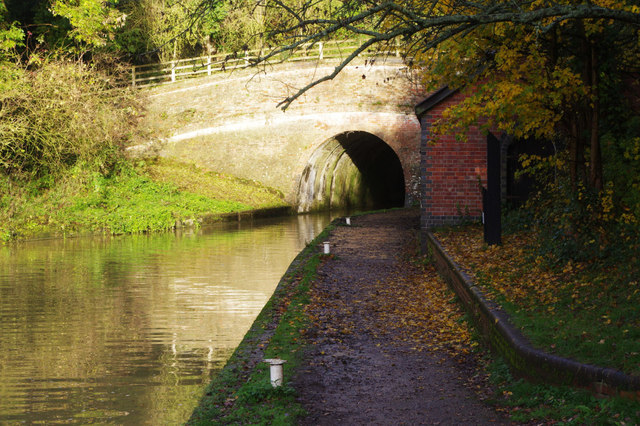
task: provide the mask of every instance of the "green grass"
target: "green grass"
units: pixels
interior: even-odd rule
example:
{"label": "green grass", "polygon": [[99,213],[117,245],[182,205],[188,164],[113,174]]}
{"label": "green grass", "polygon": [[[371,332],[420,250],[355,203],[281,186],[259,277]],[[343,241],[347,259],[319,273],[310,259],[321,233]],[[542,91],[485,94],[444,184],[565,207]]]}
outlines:
{"label": "green grass", "polygon": [[[481,227],[466,226],[441,230],[437,235],[450,255],[464,268],[469,268],[475,282],[489,298],[501,305],[510,316],[514,325],[521,330],[533,346],[548,353],[590,364],[618,369],[628,374],[640,374],[640,315],[637,308],[640,301],[640,289],[637,279],[637,264],[604,265],[572,263],[561,265],[549,265],[548,260],[537,254],[535,236],[529,232],[516,232],[503,236],[503,245],[490,247],[483,244]],[[622,398],[598,398],[585,390],[529,382],[512,377],[503,361],[494,361],[490,373],[499,389],[498,404],[508,407],[514,421],[527,422],[543,419],[568,424],[640,424],[640,402]]]}
{"label": "green grass", "polygon": [[[296,425],[298,419],[305,414],[304,409],[296,400],[296,392],[292,387],[287,385],[302,362],[304,346],[304,334],[309,322],[303,308],[309,303],[309,284],[314,279],[318,265],[322,260],[322,255],[318,254],[317,246],[337,224],[334,222],[312,241],[298,256],[279,284],[274,294],[255,321],[253,325],[222,371],[213,379],[188,423],[194,425],[263,424]],[[269,366],[261,360],[276,357],[287,360],[284,366],[284,385],[275,389],[271,387],[269,379]]]}
{"label": "green grass", "polygon": [[256,209],[287,206],[283,199],[283,194],[278,191],[256,182],[205,170],[193,164],[186,164],[171,160],[158,158],[138,163],[145,173],[157,182],[175,184],[179,190],[199,194],[214,199],[220,199],[237,200]]}
{"label": "green grass", "polygon": [[[640,300],[640,287],[633,275],[617,267],[603,269],[591,268],[566,274],[559,270],[549,274],[557,279],[558,284],[547,290],[553,293],[554,298],[546,304],[536,303],[536,299],[532,298],[526,303],[508,303],[502,297],[498,298],[512,318],[514,323],[523,331],[535,346],[549,352],[586,363],[618,369],[629,374],[640,375],[640,312],[637,307]],[[512,274],[526,275],[527,264],[521,264]]]}
{"label": "green grass", "polygon": [[547,424],[573,424],[580,425],[587,424],[610,425],[639,424],[640,420],[640,404],[636,401],[619,397],[599,398],[585,390],[562,386],[555,386],[523,380],[512,376],[507,365],[501,359],[495,359],[489,365],[489,372],[492,384],[497,388],[496,398],[491,402],[506,409],[510,415],[512,421],[520,423],[533,424],[543,421]]}
{"label": "green grass", "polygon": [[28,182],[15,182],[4,176],[0,176],[0,241],[34,238],[46,235],[72,235],[84,233],[97,233],[118,234],[171,230],[179,222],[190,220],[197,224],[198,219],[204,216],[217,215],[285,205],[280,194],[261,185],[231,177],[218,175],[178,163],[139,163],[134,167],[129,161],[122,161],[109,176],[84,170],[82,166],[78,166],[56,179],[48,177]]}
{"label": "green grass", "polygon": [[473,271],[476,282],[489,297],[501,305],[534,346],[547,352],[591,364],[618,369],[628,374],[640,374],[640,313],[637,308],[640,303],[640,284],[638,280],[638,263],[621,263],[615,266],[572,262],[561,265],[549,265],[546,258],[537,255],[535,235],[530,232],[515,233],[503,236],[503,245],[490,247],[483,244],[481,227],[469,226],[438,233],[438,237],[457,262]]}
{"label": "green grass", "polygon": [[640,315],[637,298],[638,283],[633,281],[623,281],[613,277],[605,283],[598,283],[598,277],[581,275],[581,281],[594,283],[587,289],[574,288],[558,291],[558,301],[547,307],[539,307],[505,306],[515,321],[525,332],[536,346],[557,354],[584,362],[618,369],[636,375],[640,373]]}

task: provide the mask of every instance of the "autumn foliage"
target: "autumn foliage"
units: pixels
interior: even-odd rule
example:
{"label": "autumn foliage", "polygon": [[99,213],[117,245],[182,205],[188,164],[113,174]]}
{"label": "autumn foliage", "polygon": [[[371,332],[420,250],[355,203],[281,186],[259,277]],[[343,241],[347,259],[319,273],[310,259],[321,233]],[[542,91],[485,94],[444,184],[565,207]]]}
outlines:
{"label": "autumn foliage", "polygon": [[[528,221],[524,226],[537,231],[539,245],[562,261],[628,259],[638,247],[637,235],[640,230],[639,138],[637,72],[640,66],[637,24],[605,18],[567,18],[549,17],[534,21],[505,20],[471,27],[444,40],[438,48],[419,52],[413,60],[424,70],[424,83],[434,88],[447,85],[465,92],[465,99],[447,110],[433,132],[462,136],[469,127],[480,123],[485,130],[498,130],[515,139],[525,139],[532,144],[546,143],[553,146],[555,153],[549,158],[530,156],[521,158],[523,171],[537,181],[539,193],[526,205]],[[574,2],[542,0],[518,4],[523,14],[539,12],[546,8],[582,4]],[[634,2],[601,0],[591,3],[595,7],[638,14],[640,7]],[[443,9],[441,13],[478,13],[470,3],[467,9],[459,5]]]}
{"label": "autumn foliage", "polygon": [[544,351],[598,365],[616,368],[631,374],[640,373],[640,317],[636,309],[640,301],[640,289],[638,279],[638,262],[610,265],[605,268],[594,270],[588,262],[569,261],[554,268],[549,256],[544,256],[535,250],[534,235],[530,232],[520,232],[504,236],[503,246],[488,246],[483,243],[481,226],[469,226],[451,232],[443,231],[436,235],[453,258],[470,275],[488,297],[501,305],[508,311],[515,323],[532,343]]}
{"label": "autumn foliage", "polygon": [[[375,280],[362,280],[354,268],[352,282],[346,282],[340,277],[329,277],[333,284],[320,287],[312,286],[310,301],[307,312],[312,322],[323,337],[339,344],[345,337],[355,332],[363,332],[362,327],[366,327],[366,332],[374,340],[385,342],[391,341],[408,345],[415,351],[447,352],[452,356],[462,359],[473,351],[478,342],[472,339],[472,324],[468,323],[465,313],[452,291],[442,279],[433,265],[419,256],[405,252],[392,271],[381,272]],[[353,298],[337,297],[338,292],[346,292],[345,287],[353,288]],[[364,312],[369,320],[365,324],[356,320]],[[337,262],[332,257],[325,262]],[[361,288],[368,288],[365,293]]]}

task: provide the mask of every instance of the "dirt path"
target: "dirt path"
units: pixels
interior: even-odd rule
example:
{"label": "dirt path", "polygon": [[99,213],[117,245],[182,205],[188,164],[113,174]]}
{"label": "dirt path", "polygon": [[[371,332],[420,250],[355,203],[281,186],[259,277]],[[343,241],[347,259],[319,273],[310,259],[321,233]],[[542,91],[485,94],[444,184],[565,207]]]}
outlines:
{"label": "dirt path", "polygon": [[[465,343],[456,342],[455,337],[442,339],[437,333],[447,333],[451,327],[422,316],[435,302],[427,296],[430,291],[445,292],[446,290],[422,289],[423,282],[436,282],[435,271],[407,262],[407,248],[414,246],[418,224],[417,211],[403,211],[352,218],[353,227],[339,226],[330,237],[332,255],[319,267],[319,276],[312,288],[312,302],[308,310],[314,322],[307,334],[312,343],[307,359],[307,366],[295,379],[294,384],[309,415],[303,425],[421,424],[508,424],[507,420],[488,406],[479,401],[479,394],[469,389],[469,379],[475,373],[470,356],[453,356],[456,351],[465,352]],[[442,314],[436,312],[433,316],[452,317],[451,307]]]}

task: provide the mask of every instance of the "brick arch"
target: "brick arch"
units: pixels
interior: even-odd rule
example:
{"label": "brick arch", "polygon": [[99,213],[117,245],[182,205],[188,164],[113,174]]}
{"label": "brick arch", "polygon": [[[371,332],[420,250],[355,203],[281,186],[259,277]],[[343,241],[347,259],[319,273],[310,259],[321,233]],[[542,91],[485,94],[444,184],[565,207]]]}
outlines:
{"label": "brick arch", "polygon": [[363,131],[346,131],[326,140],[318,146],[309,158],[299,180],[297,194],[297,204],[299,212],[314,210],[337,209],[358,210],[397,207],[405,205],[406,186],[403,167],[397,154],[391,146],[374,134]]}
{"label": "brick arch", "polygon": [[349,67],[333,80],[313,88],[284,112],[276,108],[277,101],[296,87],[301,87],[318,76],[319,71],[315,64],[299,64],[275,67],[264,74],[238,72],[224,78],[199,79],[156,89],[149,94],[150,103],[146,117],[148,125],[165,131],[166,138],[132,148],[130,152],[145,152],[197,164],[211,170],[261,182],[282,192],[287,202],[295,206],[298,197],[299,183],[308,161],[319,146],[332,137],[349,132],[366,132],[386,142],[396,154],[402,166],[405,184],[405,204],[415,204],[419,198],[420,138],[420,124],[412,107],[423,97],[423,91],[401,63],[381,64]]}

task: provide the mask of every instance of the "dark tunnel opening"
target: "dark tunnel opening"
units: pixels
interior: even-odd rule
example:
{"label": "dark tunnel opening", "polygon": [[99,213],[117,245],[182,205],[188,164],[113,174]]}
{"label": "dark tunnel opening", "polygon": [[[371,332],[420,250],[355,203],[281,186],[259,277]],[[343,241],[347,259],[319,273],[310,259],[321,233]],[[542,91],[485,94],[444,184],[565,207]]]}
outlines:
{"label": "dark tunnel opening", "polygon": [[368,210],[403,206],[405,202],[405,183],[403,170],[399,158],[392,148],[374,134],[358,131],[342,133],[324,142],[311,156],[300,180],[298,195],[298,211],[305,211],[334,209],[355,210]]}

